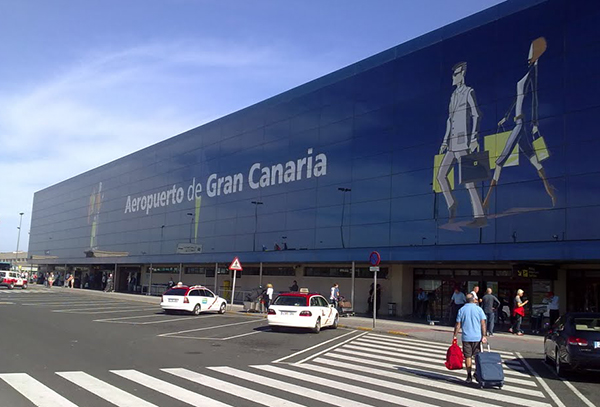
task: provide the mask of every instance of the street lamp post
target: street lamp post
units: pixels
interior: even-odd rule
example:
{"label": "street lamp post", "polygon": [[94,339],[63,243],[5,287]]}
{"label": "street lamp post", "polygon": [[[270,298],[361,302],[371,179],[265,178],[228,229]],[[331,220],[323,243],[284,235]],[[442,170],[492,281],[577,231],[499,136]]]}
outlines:
{"label": "street lamp post", "polygon": [[162,254],[163,247],[163,243],[164,231],[165,225],[163,225],[159,228],[161,229],[160,236],[160,247],[159,254]]}
{"label": "street lamp post", "polygon": [[188,216],[191,216],[190,227],[189,243],[192,243],[192,236],[193,228],[194,218],[194,214],[192,213],[187,213]]}
{"label": "street lamp post", "polygon": [[25,213],[21,212],[18,214],[20,215],[20,219],[18,229],[18,234],[15,258],[16,263],[18,259],[19,246],[20,242],[20,237],[22,222],[22,218],[24,214]]}
{"label": "street lamp post", "polygon": [[343,195],[342,214],[340,226],[342,248],[345,248],[344,238],[343,227],[345,211],[345,207],[346,193],[351,191],[351,188],[346,188],[340,187],[337,189],[343,193]]}
{"label": "street lamp post", "polygon": [[263,204],[263,202],[261,201],[251,201],[251,203],[255,205],[255,226],[253,240],[253,251],[256,251],[256,241],[257,229],[258,219],[257,214],[258,206]]}

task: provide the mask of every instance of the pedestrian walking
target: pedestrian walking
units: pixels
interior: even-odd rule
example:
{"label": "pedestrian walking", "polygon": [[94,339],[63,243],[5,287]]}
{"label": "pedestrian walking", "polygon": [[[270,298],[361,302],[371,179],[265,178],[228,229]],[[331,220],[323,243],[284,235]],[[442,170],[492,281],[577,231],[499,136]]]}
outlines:
{"label": "pedestrian walking", "polygon": [[419,288],[417,298],[417,306],[416,313],[418,318],[425,318],[426,312],[427,314],[428,302],[428,294],[421,288]]}
{"label": "pedestrian walking", "polygon": [[334,283],[331,288],[330,291],[330,303],[333,304],[336,309],[338,309],[339,300],[340,296],[339,285],[336,283]]}
{"label": "pedestrian walking", "polygon": [[375,311],[377,314],[381,304],[381,285],[377,283],[376,290],[376,294],[375,305],[373,299],[374,289],[374,285],[375,284],[371,283],[369,292],[368,303],[368,313],[369,315],[373,315],[373,311],[374,311],[373,307],[375,306]]}
{"label": "pedestrian walking", "polygon": [[113,292],[114,290],[114,286],[113,275],[111,272],[108,276],[105,289],[105,292]]}
{"label": "pedestrian walking", "polygon": [[48,288],[51,288],[54,282],[54,273],[52,272],[50,272],[47,279],[48,283]]}
{"label": "pedestrian walking", "polygon": [[547,308],[549,313],[550,325],[554,324],[555,321],[559,318],[560,314],[559,300],[559,296],[555,295],[552,291],[548,292],[546,297],[543,301],[543,303],[547,304]]}
{"label": "pedestrian walking", "polygon": [[487,336],[493,336],[495,323],[497,312],[501,304],[499,300],[492,292],[492,288],[486,288],[486,294],[483,296],[482,301],[483,310],[486,316],[487,322]]}
{"label": "pedestrian walking", "polygon": [[473,377],[472,373],[473,357],[480,352],[481,343],[487,343],[486,332],[486,316],[481,308],[476,304],[473,296],[469,293],[466,297],[466,303],[459,311],[456,320],[454,331],[453,340],[457,339],[458,332],[462,329],[462,346],[465,359],[465,365],[467,373],[466,383],[472,383]]}
{"label": "pedestrian walking", "polygon": [[264,303],[265,301],[265,307],[267,311],[268,311],[270,304],[273,298],[274,288],[273,290],[273,285],[269,283],[268,285],[267,283],[267,288],[265,294]]}
{"label": "pedestrian walking", "polygon": [[513,301],[514,306],[513,307],[512,315],[514,319],[513,325],[508,331],[514,334],[520,336],[525,335],[521,329],[522,320],[525,314],[524,306],[530,301],[527,300],[523,301],[522,298],[525,292],[521,289],[519,289]]}
{"label": "pedestrian walking", "polygon": [[454,324],[456,320],[459,310],[463,307],[466,302],[466,298],[464,293],[460,291],[460,287],[456,286],[449,305],[451,313],[450,320],[450,325]]}

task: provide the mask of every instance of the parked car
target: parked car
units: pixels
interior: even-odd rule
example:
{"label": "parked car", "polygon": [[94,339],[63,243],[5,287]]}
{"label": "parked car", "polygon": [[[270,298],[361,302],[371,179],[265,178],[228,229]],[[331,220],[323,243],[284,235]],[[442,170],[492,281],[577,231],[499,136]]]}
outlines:
{"label": "parked car", "polygon": [[267,321],[270,327],[273,331],[278,331],[281,327],[308,328],[317,334],[324,327],[337,328],[339,321],[339,315],[334,305],[329,303],[323,296],[317,293],[299,292],[281,293],[273,302],[268,309]]}
{"label": "parked car", "polygon": [[22,278],[21,273],[17,271],[10,271],[0,271],[0,286],[5,286],[11,290],[16,287],[20,287],[23,289],[27,289],[28,283],[26,278]]}
{"label": "parked car", "polygon": [[224,314],[226,310],[227,301],[220,297],[204,286],[176,286],[163,293],[161,300],[161,307],[167,314],[176,311],[183,311],[190,312],[196,315],[206,311]]}
{"label": "parked car", "polygon": [[589,369],[600,369],[600,313],[567,313],[558,319],[553,325],[546,335],[544,343],[544,350],[546,362],[555,366],[555,370],[558,376],[563,374],[565,370],[572,369],[582,370]]}

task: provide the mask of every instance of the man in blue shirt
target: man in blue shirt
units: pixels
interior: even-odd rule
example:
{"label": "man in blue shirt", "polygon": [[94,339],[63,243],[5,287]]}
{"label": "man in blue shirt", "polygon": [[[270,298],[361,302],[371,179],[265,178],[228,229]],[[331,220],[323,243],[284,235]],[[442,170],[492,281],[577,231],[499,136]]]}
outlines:
{"label": "man in blue shirt", "polygon": [[466,297],[467,302],[459,311],[456,320],[454,332],[454,339],[456,339],[459,331],[462,327],[462,338],[463,352],[465,359],[465,364],[467,372],[467,376],[466,383],[472,383],[472,358],[480,351],[480,342],[487,343],[486,332],[486,316],[482,309],[476,304],[473,296],[469,293]]}

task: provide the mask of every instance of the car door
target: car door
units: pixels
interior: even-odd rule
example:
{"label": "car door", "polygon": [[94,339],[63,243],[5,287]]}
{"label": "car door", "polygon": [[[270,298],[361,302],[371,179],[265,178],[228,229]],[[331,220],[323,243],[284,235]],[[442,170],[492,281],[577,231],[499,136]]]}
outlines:
{"label": "car door", "polygon": [[327,300],[323,297],[318,297],[319,303],[320,303],[323,310],[324,319],[323,320],[323,326],[328,326],[332,324],[334,320],[334,315],[335,313],[334,309]]}
{"label": "car door", "polygon": [[[188,299],[192,307],[195,307],[195,305],[200,303],[201,301],[201,295],[200,290],[196,289],[194,289],[189,291],[188,295]],[[201,304],[201,310],[204,308]]]}
{"label": "car door", "polygon": [[218,306],[216,303],[216,298],[214,294],[210,290],[206,289],[201,289],[202,295],[202,305],[204,309],[211,310],[215,310]]}

